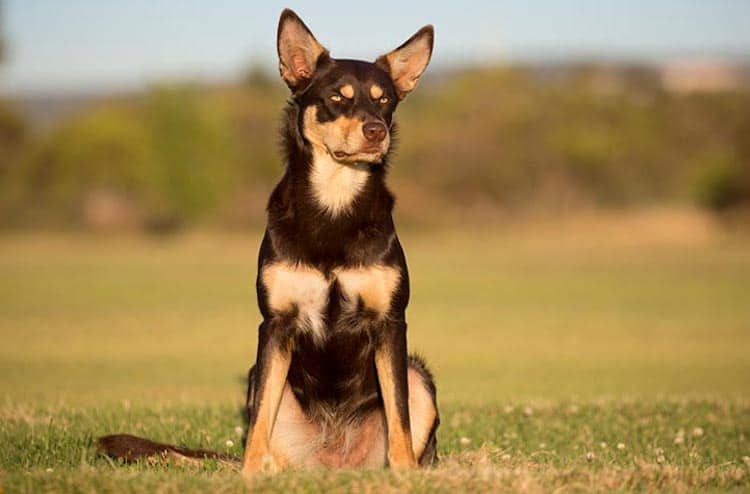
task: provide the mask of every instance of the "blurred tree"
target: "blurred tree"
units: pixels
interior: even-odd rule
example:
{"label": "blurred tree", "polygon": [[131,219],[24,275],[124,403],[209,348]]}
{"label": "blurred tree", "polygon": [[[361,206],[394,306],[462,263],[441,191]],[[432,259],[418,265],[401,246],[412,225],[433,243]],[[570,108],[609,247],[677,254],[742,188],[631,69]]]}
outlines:
{"label": "blurred tree", "polygon": [[89,193],[100,190],[106,190],[126,197],[134,202],[144,202],[148,199],[150,190],[148,175],[155,163],[149,136],[136,116],[125,108],[105,107],[85,114],[56,129],[29,147],[27,155],[12,178],[22,202],[16,209],[21,221],[49,223],[49,222],[80,223],[83,219],[84,206]]}
{"label": "blurred tree", "polygon": [[[0,99],[0,181],[8,168],[12,153],[11,148],[15,146],[20,141],[23,134],[23,124],[20,117],[9,109],[10,108]],[[3,0],[0,0],[0,65],[5,61],[5,55],[4,18]]]}
{"label": "blurred tree", "polygon": [[4,28],[3,30],[5,16],[3,14],[4,11],[3,6],[3,0],[0,0],[0,65],[5,59],[5,52],[6,50],[5,45]]}
{"label": "blurred tree", "polygon": [[218,108],[207,104],[193,87],[160,87],[151,91],[146,103],[146,120],[158,165],[153,171],[153,182],[159,195],[159,201],[155,226],[172,222],[192,221],[214,210],[232,182],[232,168],[233,150],[231,144],[231,133],[227,116]]}
{"label": "blurred tree", "polygon": [[13,110],[9,104],[0,100],[0,180],[15,160],[23,146],[26,133],[26,125],[19,113]]}
{"label": "blurred tree", "polygon": [[[400,214],[406,219],[437,217],[477,206],[504,210],[541,209],[556,212],[578,207],[610,207],[688,199],[711,210],[725,210],[750,201],[750,90],[696,95],[664,91],[653,68],[573,67],[511,67],[467,70],[443,76],[414,94],[398,112],[400,142],[390,169],[395,186],[410,193],[399,194]],[[252,69],[242,85],[205,88],[166,85],[131,98],[106,101],[61,123],[51,131],[31,137],[22,120],[6,106],[0,105],[0,157],[5,164],[14,155],[13,174],[6,165],[0,167],[0,179],[5,183],[0,204],[5,211],[22,211],[28,225],[38,221],[79,222],[91,203],[113,208],[113,197],[130,206],[151,228],[166,229],[232,214],[234,224],[247,224],[239,217],[257,219],[283,165],[277,145],[280,110],[288,93],[281,82]]]}
{"label": "blurred tree", "polygon": [[27,143],[26,136],[26,125],[20,115],[11,109],[8,104],[0,100],[0,224],[16,223],[20,220],[15,213],[18,205],[23,202],[18,200],[25,185],[24,181],[18,175],[21,158]]}
{"label": "blurred tree", "polygon": [[251,62],[243,78],[244,83],[253,88],[260,89],[267,89],[272,87],[275,81],[270,75],[267,70],[265,70],[262,64],[258,62]]}
{"label": "blurred tree", "polygon": [[709,153],[699,161],[693,175],[693,196],[698,204],[715,211],[722,211],[738,205],[746,199],[743,181],[743,171],[735,155],[722,153]]}

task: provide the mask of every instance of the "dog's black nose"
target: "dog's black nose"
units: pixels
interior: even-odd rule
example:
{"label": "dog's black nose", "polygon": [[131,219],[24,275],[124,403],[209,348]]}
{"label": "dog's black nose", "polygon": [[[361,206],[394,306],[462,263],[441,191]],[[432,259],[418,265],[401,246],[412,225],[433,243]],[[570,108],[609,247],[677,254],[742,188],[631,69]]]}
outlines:
{"label": "dog's black nose", "polygon": [[371,122],[363,124],[363,133],[367,140],[371,142],[380,142],[384,140],[387,134],[387,130],[384,124],[377,122]]}

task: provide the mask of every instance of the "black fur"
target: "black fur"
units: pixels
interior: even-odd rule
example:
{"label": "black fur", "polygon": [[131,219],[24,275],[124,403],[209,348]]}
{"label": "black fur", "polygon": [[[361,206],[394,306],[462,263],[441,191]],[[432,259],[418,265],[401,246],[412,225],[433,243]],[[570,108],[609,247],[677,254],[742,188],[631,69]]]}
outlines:
{"label": "black fur", "polygon": [[[404,254],[396,234],[391,214],[394,203],[394,197],[385,185],[387,158],[370,165],[371,172],[367,183],[349,212],[332,218],[316,203],[310,190],[311,148],[302,135],[300,112],[309,105],[317,105],[324,121],[335,118],[322,100],[331,87],[347,80],[348,71],[354,69],[363,78],[375,78],[385,86],[387,75],[372,64],[336,61],[336,65],[327,64],[325,72],[313,81],[304,94],[291,100],[285,112],[285,123],[282,130],[287,164],[285,174],[274,190],[268,204],[268,225],[260,248],[258,268],[260,274],[263,265],[283,260],[315,267],[328,276],[334,268],[378,264],[396,266],[401,270],[402,279],[393,299],[392,310],[386,328],[360,323],[369,317],[364,312],[358,315],[359,323],[352,324],[351,318],[340,319],[340,298],[335,283],[331,293],[327,316],[330,331],[324,347],[317,346],[306,333],[293,334],[293,357],[288,379],[298,400],[309,413],[316,415],[316,410],[327,416],[332,409],[342,413],[360,414],[379,404],[379,397],[373,357],[376,344],[384,337],[398,338],[398,334],[405,334],[404,312],[409,298],[408,272]],[[259,275],[257,281],[258,304],[265,321],[275,319],[268,306],[266,289]],[[383,116],[390,122],[395,105]],[[284,341],[290,334],[272,336]],[[406,361],[405,346],[399,350]],[[365,110],[351,108],[350,113]],[[265,332],[261,324],[260,335]]]}
{"label": "black fur", "polygon": [[[322,420],[333,415],[345,420],[363,415],[382,403],[374,361],[375,349],[380,345],[389,345],[397,377],[397,402],[403,427],[408,430],[406,369],[410,363],[407,358],[405,310],[409,299],[409,279],[405,256],[395,230],[392,214],[394,199],[385,182],[389,154],[392,148],[377,162],[369,163],[369,176],[365,186],[345,213],[333,217],[316,201],[311,191],[312,145],[305,139],[302,114],[310,107],[316,107],[318,123],[332,122],[341,117],[383,122],[393,132],[393,114],[399,102],[397,91],[388,73],[376,64],[351,60],[333,60],[326,53],[318,60],[313,78],[291,98],[286,108],[282,136],[287,165],[284,175],[272,194],[268,204],[268,225],[260,248],[257,285],[258,302],[264,321],[259,330],[261,346],[272,340],[291,349],[292,361],[287,379],[297,399],[312,420]],[[324,345],[318,345],[307,333],[284,330],[271,335],[265,334],[271,325],[278,328],[285,327],[268,306],[268,295],[261,276],[263,266],[281,261],[314,267],[328,277],[335,268],[377,265],[394,266],[401,274],[400,282],[393,296],[390,310],[383,322],[371,317],[364,308],[355,314],[342,314],[341,297],[336,282],[331,288],[326,316],[327,330]],[[330,101],[329,96],[347,83],[357,88],[355,96],[340,103]],[[381,87],[389,102],[383,105],[373,101],[367,90],[373,83]],[[411,363],[417,366],[434,396],[434,382],[423,361],[414,359]],[[255,379],[251,379],[248,395],[249,414],[252,422]]]}
{"label": "black fur", "polygon": [[226,462],[239,463],[240,459],[230,455],[205,450],[184,448],[182,447],[159,443],[143,438],[126,434],[116,434],[99,437],[97,441],[98,450],[107,456],[129,462],[133,462],[146,457],[167,457],[172,454],[187,458],[200,459],[215,459]]}

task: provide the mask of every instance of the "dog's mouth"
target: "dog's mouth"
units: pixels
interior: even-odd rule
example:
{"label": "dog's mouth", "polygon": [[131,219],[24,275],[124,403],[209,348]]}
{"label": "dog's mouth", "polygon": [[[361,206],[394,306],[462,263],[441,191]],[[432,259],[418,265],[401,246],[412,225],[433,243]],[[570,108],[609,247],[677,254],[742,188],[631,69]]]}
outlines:
{"label": "dog's mouth", "polygon": [[335,161],[346,164],[361,162],[375,163],[381,161],[385,153],[381,148],[373,149],[364,149],[355,153],[350,153],[340,150],[333,150],[327,148],[329,155],[333,157]]}

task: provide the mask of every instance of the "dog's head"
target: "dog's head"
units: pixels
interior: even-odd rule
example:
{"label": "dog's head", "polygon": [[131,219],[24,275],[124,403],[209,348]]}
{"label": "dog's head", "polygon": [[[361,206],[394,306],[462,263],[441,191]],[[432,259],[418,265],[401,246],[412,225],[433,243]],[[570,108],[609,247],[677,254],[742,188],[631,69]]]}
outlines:
{"label": "dog's head", "polygon": [[379,163],[390,149],[392,117],[397,104],[414,88],[429,62],[432,50],[434,33],[432,26],[425,26],[396,49],[377,58],[374,63],[355,60],[333,59],[293,10],[286,9],[282,12],[278,27],[277,44],[281,77],[289,87],[302,112],[302,132],[305,138],[317,151],[326,153],[340,163]]}

